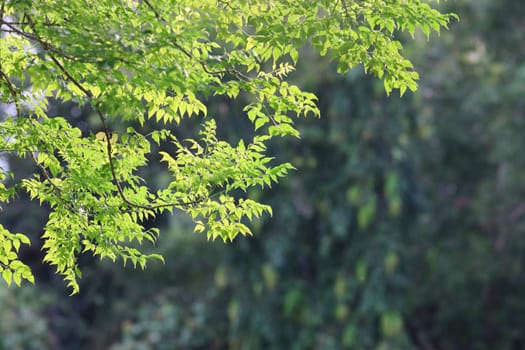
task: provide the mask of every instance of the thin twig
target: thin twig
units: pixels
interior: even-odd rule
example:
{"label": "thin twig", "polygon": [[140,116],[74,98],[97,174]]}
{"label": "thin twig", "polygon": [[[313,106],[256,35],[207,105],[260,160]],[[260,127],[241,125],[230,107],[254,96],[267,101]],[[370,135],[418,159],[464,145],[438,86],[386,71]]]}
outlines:
{"label": "thin twig", "polygon": [[[124,192],[124,190],[117,176],[113,155],[113,148],[111,142],[111,137],[109,129],[107,125],[107,119],[104,114],[95,103],[93,94],[80,83],[64,66],[48,49],[54,46],[50,45],[43,45],[44,50],[48,50],[48,55],[52,61],[71,83],[73,83],[90,101],[102,124],[102,131],[105,135],[106,147],[106,151],[113,182],[117,188],[117,192],[124,203],[131,207],[146,210],[153,211],[164,208],[177,207],[189,207],[203,202],[206,198],[188,202],[167,203],[152,205],[145,205],[134,203],[127,198]],[[35,41],[42,43],[44,42],[37,33],[34,27],[34,23],[29,16],[26,16],[33,31],[34,35],[31,35]],[[144,1],[150,6],[152,5],[146,0]],[[186,51],[186,53],[190,57],[192,57],[190,53]],[[157,16],[159,14],[154,11]],[[181,50],[185,51],[181,46]]]}
{"label": "thin twig", "polygon": [[62,190],[55,184],[47,170],[42,164],[40,164],[34,154],[34,152],[30,151],[31,156],[33,160],[45,178],[51,185],[61,200],[65,201],[62,196]]}
{"label": "thin twig", "polygon": [[0,64],[0,75],[4,81],[8,88],[13,98],[17,99],[18,97],[18,93],[15,88],[9,80],[5,73],[2,70]]}
{"label": "thin twig", "polygon": [[18,119],[21,115],[20,107],[19,104],[20,104],[19,97],[18,98],[19,93],[18,92],[14,86],[10,81],[6,74],[2,71],[1,66],[1,62],[0,65],[0,75],[2,79],[8,88],[12,97],[13,97],[16,111]]}
{"label": "thin twig", "polygon": [[148,0],[143,0],[144,2],[148,7],[154,14],[157,19],[157,20],[161,20],[164,21],[160,15],[156,10],[151,4]]}
{"label": "thin twig", "polygon": [[[204,61],[198,59],[193,56],[191,52],[186,49],[181,45],[178,42],[174,37],[172,41],[173,46],[177,48],[180,51],[186,56],[192,60],[197,60],[200,65],[206,74],[217,76],[221,76],[225,74],[232,74],[243,80],[249,80],[250,78],[245,75],[241,72],[235,69],[227,69],[216,71],[210,70]],[[165,25],[169,24],[151,4],[148,0],[144,0],[144,2],[147,6],[154,14],[157,20],[162,21]]]}
{"label": "thin twig", "polygon": [[76,212],[77,210],[74,205],[70,201],[63,197],[63,192],[53,180],[51,176],[45,167],[41,164],[40,164],[35,156],[33,151],[28,151],[31,155],[31,157],[39,169],[44,177],[48,182],[56,193],[57,194],[57,198],[72,212]]}
{"label": "thin twig", "polygon": [[[39,37],[26,32],[18,28],[11,23],[0,20],[0,24],[4,24],[11,29],[9,30],[2,30],[4,31],[18,34],[23,37],[32,41],[39,43],[45,51],[51,51],[60,55],[70,60],[76,60],[76,57],[73,56],[66,53],[62,50],[57,48],[51,44],[45,41]],[[32,25],[33,23],[29,21],[25,24]]]}
{"label": "thin twig", "polygon": [[[101,122],[102,126],[102,132],[104,133],[106,144],[106,151],[108,158],[109,165],[113,180],[117,188],[117,190],[123,202],[132,207],[148,210],[155,210],[167,207],[172,207],[189,206],[200,203],[201,201],[178,203],[170,203],[154,205],[143,205],[131,202],[126,196],[123,188],[116,174],[116,169],[113,156],[113,148],[111,142],[111,137],[109,129],[107,125],[107,119],[101,110],[92,102],[93,107]],[[49,54],[49,56],[59,69],[67,78],[71,82],[77,87],[94,103],[92,93],[88,90],[76,79],[75,79],[55,57]]]}

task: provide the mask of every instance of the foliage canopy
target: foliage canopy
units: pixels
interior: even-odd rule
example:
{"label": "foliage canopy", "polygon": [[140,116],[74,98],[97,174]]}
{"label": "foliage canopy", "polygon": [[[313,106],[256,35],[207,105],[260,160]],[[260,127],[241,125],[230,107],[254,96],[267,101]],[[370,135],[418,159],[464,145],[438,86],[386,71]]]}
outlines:
{"label": "foliage canopy", "polygon": [[[250,235],[249,221],[271,211],[271,207],[248,198],[249,188],[270,186],[294,167],[287,163],[280,164],[266,154],[267,143],[274,137],[300,136],[293,123],[294,116],[319,115],[315,96],[286,80],[299,58],[299,49],[308,42],[323,55],[328,54],[336,61],[341,74],[358,65],[384,81],[385,92],[415,90],[418,76],[411,64],[402,54],[402,45],[396,37],[401,31],[413,34],[418,27],[427,35],[447,25],[452,15],[440,13],[423,0],[309,1],[180,0],[174,1],[157,0],[127,1],[105,0],[93,2],[77,0],[1,0],[0,5],[0,102],[12,107],[13,113],[2,112],[0,150],[11,156],[31,158],[36,165],[36,172],[11,186],[0,185],[0,200],[7,203],[20,190],[52,209],[42,236],[46,262],[55,265],[75,294],[81,273],[76,260],[81,253],[89,252],[101,258],[122,259],[143,267],[150,258],[163,259],[160,255],[143,253],[134,247],[135,242],[155,241],[159,230],[144,228],[144,221],[168,211],[179,210],[187,213],[195,221],[195,232],[206,231],[209,238],[232,240],[239,234]],[[207,113],[206,101],[213,96],[246,101],[244,111],[254,129],[253,138],[232,143],[218,139],[215,117]],[[30,268],[17,258],[20,245],[29,243],[28,236],[0,228],[0,272],[7,283],[33,280]],[[49,117],[46,112],[49,99],[90,106],[98,119],[87,132],[72,126],[64,116]],[[139,170],[152,161],[163,162],[172,176],[166,188],[152,189],[139,175]],[[183,119],[204,118],[201,130],[194,139],[179,140],[175,132]],[[157,121],[157,128],[147,133],[144,124]],[[19,177],[2,168],[2,178]]]}

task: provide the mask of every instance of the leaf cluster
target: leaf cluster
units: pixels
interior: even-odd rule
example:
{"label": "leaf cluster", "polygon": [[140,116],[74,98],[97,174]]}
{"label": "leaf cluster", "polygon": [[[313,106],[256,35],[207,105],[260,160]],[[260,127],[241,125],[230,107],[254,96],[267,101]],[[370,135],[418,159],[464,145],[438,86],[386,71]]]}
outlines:
{"label": "leaf cluster", "polygon": [[[418,75],[401,52],[402,46],[395,36],[402,31],[412,32],[419,27],[427,34],[447,25],[452,15],[441,14],[421,0],[315,1],[292,2],[285,0],[276,2],[228,0],[160,0],[126,1],[104,0],[88,3],[77,0],[40,0],[35,2],[2,0],[0,4],[0,102],[14,106],[14,115],[3,114],[0,143],[3,152],[33,159],[38,171],[21,182],[23,189],[52,210],[43,233],[45,257],[68,282],[74,293],[78,291],[78,255],[85,252],[113,260],[119,258],[144,268],[148,259],[161,257],[142,253],[132,245],[146,240],[154,242],[158,230],[145,230],[144,221],[175,209],[185,212],[195,220],[195,232],[208,231],[208,237],[232,240],[239,234],[250,235],[249,221],[271,211],[271,207],[246,197],[248,189],[256,186],[267,187],[292,169],[291,164],[276,164],[266,154],[266,145],[273,137],[298,136],[293,117],[309,115],[319,116],[315,95],[287,82],[299,58],[299,49],[309,42],[322,54],[330,52],[342,74],[358,64],[384,81],[385,91],[415,89]],[[212,95],[248,101],[243,109],[253,126],[254,138],[246,145],[242,141],[235,146],[216,138],[214,116],[208,114],[205,101]],[[51,118],[46,113],[49,99],[90,106],[99,121],[86,134],[75,128],[62,116]],[[162,146],[167,142],[175,146],[175,151],[159,154],[172,176],[167,188],[154,191],[137,175],[140,167],[148,166],[153,143]],[[199,138],[178,141],[173,132],[185,118],[206,117]],[[144,131],[144,124],[152,122],[162,123],[162,127],[149,134]],[[3,242],[16,241],[4,234]]]}

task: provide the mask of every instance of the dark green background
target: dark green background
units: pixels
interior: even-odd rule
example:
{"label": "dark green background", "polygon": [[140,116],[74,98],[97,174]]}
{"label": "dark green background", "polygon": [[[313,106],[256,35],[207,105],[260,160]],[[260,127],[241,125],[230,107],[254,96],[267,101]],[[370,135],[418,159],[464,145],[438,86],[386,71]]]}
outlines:
{"label": "dark green background", "polygon": [[[365,76],[359,68],[339,77],[333,65],[306,50],[292,80],[319,95],[322,119],[298,119],[302,140],[287,139],[271,145],[271,152],[280,160],[290,160],[298,169],[273,189],[249,194],[274,206],[274,217],[254,224],[255,237],[238,239],[232,244],[206,241],[205,236],[192,234],[188,220],[179,216],[161,218],[162,234],[155,250],[163,253],[167,264],[151,264],[145,272],[82,256],[81,294],[69,298],[65,285],[49,266],[42,265],[38,238],[47,210],[20,197],[0,213],[0,221],[11,230],[31,234],[33,244],[22,256],[34,269],[38,284],[17,289],[0,285],[0,349],[250,349],[361,349],[482,350],[525,349],[525,156],[521,155],[525,147],[525,4],[516,0],[449,0],[445,9],[457,12],[461,20],[439,36],[406,41],[406,50],[422,76],[418,93],[386,97],[381,82]],[[210,100],[209,113],[217,115],[220,133],[234,141],[250,131],[240,115],[241,106]],[[70,115],[71,122],[87,129],[92,115],[72,105],[54,105],[50,115]],[[160,185],[167,180],[159,169],[150,168],[143,175]],[[27,163],[13,160],[9,163],[14,173],[32,171]],[[179,133],[192,127],[188,121]]]}

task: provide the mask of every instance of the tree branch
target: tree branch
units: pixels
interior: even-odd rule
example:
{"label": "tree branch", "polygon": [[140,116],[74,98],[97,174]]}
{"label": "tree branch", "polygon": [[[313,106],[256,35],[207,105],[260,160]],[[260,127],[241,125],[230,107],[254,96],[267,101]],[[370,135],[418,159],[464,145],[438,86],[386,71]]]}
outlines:
{"label": "tree branch", "polygon": [[[235,69],[227,69],[216,71],[210,70],[204,61],[196,58],[192,55],[192,53],[179,44],[177,40],[173,37],[172,42],[173,46],[183,53],[186,56],[192,60],[196,60],[202,68],[204,72],[210,75],[217,76],[221,76],[225,74],[232,74],[238,77],[239,79],[247,81],[251,79],[239,71]],[[148,0],[143,0],[147,7],[152,11],[156,18],[167,26],[169,24],[151,4]]]}
{"label": "tree branch", "polygon": [[[125,204],[131,207],[146,210],[153,211],[165,208],[182,207],[189,207],[203,202],[203,199],[187,202],[181,202],[167,203],[152,205],[143,205],[130,201],[126,196],[116,173],[116,168],[114,163],[114,159],[112,155],[113,149],[111,142],[111,137],[109,129],[107,125],[107,119],[95,102],[93,94],[80,83],[50,51],[57,53],[52,50],[53,46],[47,43],[39,36],[34,27],[34,23],[28,15],[27,17],[34,34],[29,36],[34,40],[40,43],[45,43],[46,44],[41,46],[46,50],[49,57],[62,74],[82,92],[90,101],[102,124],[102,131],[105,135],[106,151],[112,179],[117,189],[117,191],[120,197]],[[46,170],[44,176],[50,177]],[[186,54],[192,57],[190,53],[186,51]],[[29,35],[26,32],[21,31],[25,35]],[[159,14],[154,11],[156,16]],[[151,6],[147,0],[146,3]],[[181,50],[185,51],[181,46]]]}
{"label": "tree branch", "polygon": [[34,151],[28,151],[31,155],[31,157],[41,172],[44,177],[49,183],[53,189],[56,193],[59,200],[63,202],[65,206],[69,208],[70,211],[75,212],[78,210],[71,202],[71,201],[64,198],[63,195],[62,191],[55,183],[51,177],[51,176],[45,167],[41,164],[40,164],[35,156]]}
{"label": "tree branch", "polygon": [[122,186],[116,174],[116,170],[113,155],[112,157],[113,149],[111,142],[111,137],[109,129],[107,125],[107,119],[101,110],[96,105],[93,100],[93,96],[91,92],[85,88],[82,84],[69,73],[65,68],[53,55],[49,54],[51,59],[59,69],[67,78],[71,82],[83,92],[91,101],[92,105],[100,120],[102,125],[102,132],[104,133],[106,145],[106,152],[113,181],[117,188],[117,190],[123,202],[132,207],[153,211],[156,210],[169,207],[188,207],[202,202],[202,200],[193,202],[171,203],[152,205],[143,205],[131,202],[126,196]]}
{"label": "tree branch", "polygon": [[[18,28],[11,22],[6,22],[2,19],[0,19],[0,25],[4,24],[11,29],[9,30],[3,30],[1,31],[15,33],[29,40],[36,42],[41,45],[44,50],[53,52],[70,60],[76,60],[76,57],[73,56],[66,53],[62,50],[55,47],[55,46],[39,37],[26,32]],[[29,21],[23,24],[33,25],[33,22]],[[32,27],[32,28],[34,32],[34,27]]]}
{"label": "tree branch", "polygon": [[12,97],[13,97],[17,115],[19,119],[21,115],[19,96],[18,98],[19,93],[18,92],[7,76],[3,71],[1,67],[1,62],[0,64],[0,76],[2,80],[7,87]]}

